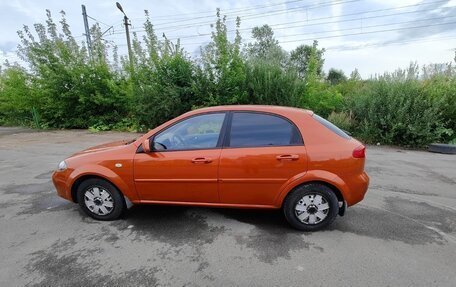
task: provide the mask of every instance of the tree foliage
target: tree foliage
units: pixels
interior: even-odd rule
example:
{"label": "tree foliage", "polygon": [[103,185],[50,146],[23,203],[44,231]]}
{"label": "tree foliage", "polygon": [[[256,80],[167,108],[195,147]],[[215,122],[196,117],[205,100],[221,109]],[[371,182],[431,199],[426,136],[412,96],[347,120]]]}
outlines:
{"label": "tree foliage", "polygon": [[[342,70],[331,68],[328,72],[328,74],[326,78],[326,81],[330,83],[332,85],[336,85],[343,82],[347,81],[347,78]],[[355,77],[357,76],[355,75],[354,75]]]}
{"label": "tree foliage", "polygon": [[[290,64],[297,69],[298,73],[301,77],[305,77],[308,70],[311,69],[316,74],[313,76],[323,77],[323,68],[324,60],[323,55],[325,51],[324,49],[318,49],[318,41],[314,41],[312,45],[299,45],[295,50],[291,51],[290,56]],[[307,67],[312,63],[313,67]]]}
{"label": "tree foliage", "polygon": [[299,46],[290,52],[285,51],[274,36],[272,28],[266,24],[252,29],[252,42],[244,44],[239,32],[241,20],[237,19],[235,33],[227,29],[226,18],[217,10],[210,43],[202,47],[200,57],[190,57],[178,42],[173,43],[164,35],[157,37],[147,10],[143,36],[133,35],[133,60],[130,64],[128,57],[119,57],[116,47],[103,40],[100,26],[91,26],[92,52],[90,57],[84,43],[75,41],[63,11],[57,24],[48,10],[46,23],[38,23],[31,28],[26,26],[18,32],[20,40],[19,55],[28,66],[6,64],[0,71],[0,124],[15,124],[32,126],[38,128],[75,128],[145,130],[152,128],[165,121],[196,107],[233,104],[263,104],[292,106],[310,109],[326,117],[366,141],[420,147],[434,141],[455,141],[456,117],[456,70],[452,64],[424,66],[420,69],[415,63],[406,69],[363,80],[355,69],[347,79],[342,70],[330,69],[325,77],[323,70],[325,49],[319,47],[317,41]]}
{"label": "tree foliage", "polygon": [[[212,42],[202,49],[200,62],[201,64],[196,67],[197,71],[197,80],[194,87],[196,97],[202,99],[199,105],[222,105],[244,103],[248,103],[247,94],[245,88],[246,77],[245,64],[244,60],[241,55],[241,37],[238,30],[232,43],[229,39],[226,24],[226,17],[220,15],[220,11],[218,8],[216,16],[216,23],[213,25]],[[236,27],[239,28],[240,24],[240,18],[237,18]]]}
{"label": "tree foliage", "polygon": [[[29,89],[33,105],[29,106],[30,112],[34,107],[35,113],[39,114],[44,126],[63,128],[77,127],[85,128],[100,123],[114,123],[120,118],[126,116],[127,99],[125,92],[120,86],[121,82],[110,68],[107,61],[107,55],[104,43],[100,40],[95,38],[94,45],[94,59],[89,59],[86,49],[79,46],[72,35],[65,18],[65,13],[61,12],[60,33],[57,25],[53,20],[48,10],[46,24],[35,24],[34,28],[37,39],[26,25],[19,33],[21,43],[19,47],[19,54],[28,64],[31,72],[27,77],[31,78],[26,84]],[[94,34],[100,28],[93,27]]]}

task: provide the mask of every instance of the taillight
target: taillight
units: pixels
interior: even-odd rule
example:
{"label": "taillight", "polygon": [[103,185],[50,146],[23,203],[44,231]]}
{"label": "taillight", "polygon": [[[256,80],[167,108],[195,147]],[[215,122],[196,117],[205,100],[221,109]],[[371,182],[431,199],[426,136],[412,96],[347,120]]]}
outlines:
{"label": "taillight", "polygon": [[359,146],[354,149],[352,154],[354,158],[365,158],[365,151],[366,149],[364,145],[361,145]]}

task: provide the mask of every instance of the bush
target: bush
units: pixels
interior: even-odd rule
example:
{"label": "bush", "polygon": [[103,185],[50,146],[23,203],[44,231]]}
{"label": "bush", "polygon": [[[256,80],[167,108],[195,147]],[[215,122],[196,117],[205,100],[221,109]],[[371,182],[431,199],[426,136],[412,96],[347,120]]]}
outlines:
{"label": "bush", "polygon": [[100,27],[92,26],[92,53],[88,54],[85,44],[78,44],[71,33],[63,12],[59,23],[55,24],[48,10],[46,23],[34,25],[33,33],[26,25],[19,33],[21,43],[18,48],[19,55],[28,65],[27,69],[16,65],[6,65],[6,69],[0,70],[0,124],[25,125],[37,128],[89,128],[94,131],[117,129],[133,131],[150,129],[193,108],[215,105],[238,104],[259,104],[295,106],[312,110],[364,140],[370,142],[419,147],[435,141],[454,142],[456,135],[456,68],[450,64],[425,66],[421,70],[414,64],[407,69],[363,81],[355,69],[348,79],[341,70],[331,69],[326,78],[323,72],[324,51],[315,40],[312,45],[301,45],[291,52],[286,52],[275,38],[272,29],[266,25],[253,29],[253,42],[244,46],[239,33],[240,19],[236,21],[236,31],[231,41],[224,17],[217,11],[211,42],[202,48],[200,58],[192,59],[180,46],[179,41],[175,44],[168,40],[158,40],[147,12],[144,27],[145,35],[140,39],[137,34],[133,34],[133,55],[131,64],[126,57],[118,58],[116,47],[110,47],[102,40]]}
{"label": "bush", "polygon": [[340,128],[346,131],[352,132],[353,128],[355,124],[352,113],[350,112],[334,112],[334,111],[328,116],[328,120]]}
{"label": "bush", "polygon": [[193,64],[181,54],[175,54],[175,55],[163,57],[155,63],[155,68],[151,69],[147,67],[139,68],[136,72],[136,84],[134,89],[135,107],[135,114],[141,129],[150,129],[191,109],[193,102],[192,81],[193,83]]}
{"label": "bush", "polygon": [[[86,50],[78,45],[71,34],[63,12],[60,24],[63,33],[59,33],[48,10],[46,25],[38,24],[34,25],[38,40],[34,37],[27,26],[19,34],[22,42],[19,48],[19,54],[29,65],[31,73],[12,69],[6,77],[7,88],[3,93],[7,98],[9,93],[16,93],[9,102],[12,107],[9,114],[3,115],[9,121],[28,123],[34,122],[35,127],[41,121],[40,126],[46,126],[60,128],[86,128],[99,123],[109,125],[115,123],[118,119],[127,115],[129,99],[122,87],[122,82],[110,68],[106,56],[104,44],[99,40],[93,42],[94,52],[92,60],[87,57]],[[18,85],[8,84],[8,81],[16,81]],[[100,29],[95,27],[94,32]]]}
{"label": "bush", "polygon": [[8,69],[1,71],[0,76],[0,124],[19,125],[23,125],[30,126],[32,119],[32,108],[38,106],[39,106],[39,99],[35,98],[35,94],[30,87],[31,76],[22,68],[15,66],[6,68]]}
{"label": "bush", "polygon": [[367,141],[388,144],[423,147],[429,143],[440,140],[451,135],[452,131],[446,126],[444,117],[442,115],[442,103],[441,99],[437,99],[430,96],[423,87],[423,82],[416,79],[412,79],[404,80],[389,76],[385,76],[375,80],[367,81],[353,96],[349,105],[353,110],[358,126],[355,130],[355,134]]}
{"label": "bush", "polygon": [[253,60],[248,62],[246,72],[246,83],[249,102],[251,104],[279,105],[286,106],[298,106],[299,100],[299,95],[301,83],[296,72],[292,70],[283,71],[279,66],[272,62],[267,60]]}

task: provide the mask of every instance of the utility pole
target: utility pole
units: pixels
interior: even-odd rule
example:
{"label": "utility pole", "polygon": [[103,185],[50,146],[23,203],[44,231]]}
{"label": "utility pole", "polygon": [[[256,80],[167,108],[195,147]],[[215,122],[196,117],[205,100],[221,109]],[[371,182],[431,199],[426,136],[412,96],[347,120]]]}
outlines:
{"label": "utility pole", "polygon": [[89,57],[92,58],[92,46],[90,34],[88,22],[87,16],[86,9],[85,5],[81,5],[82,7],[82,13],[84,22],[86,39],[87,39],[87,45]]}
{"label": "utility pole", "polygon": [[127,43],[128,49],[129,58],[131,73],[133,73],[133,57],[131,45],[129,30],[129,25],[131,25],[128,20],[129,20],[124,11],[120,3],[116,1],[116,5],[119,10],[124,14],[124,23],[126,34]]}

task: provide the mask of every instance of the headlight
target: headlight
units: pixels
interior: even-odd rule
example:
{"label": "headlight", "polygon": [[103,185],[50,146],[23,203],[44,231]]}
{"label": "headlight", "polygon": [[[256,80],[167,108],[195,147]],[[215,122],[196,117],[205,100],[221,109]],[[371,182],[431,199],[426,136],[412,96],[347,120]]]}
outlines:
{"label": "headlight", "polygon": [[67,167],[67,165],[65,161],[61,161],[58,165],[58,170],[61,171],[65,170]]}

